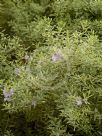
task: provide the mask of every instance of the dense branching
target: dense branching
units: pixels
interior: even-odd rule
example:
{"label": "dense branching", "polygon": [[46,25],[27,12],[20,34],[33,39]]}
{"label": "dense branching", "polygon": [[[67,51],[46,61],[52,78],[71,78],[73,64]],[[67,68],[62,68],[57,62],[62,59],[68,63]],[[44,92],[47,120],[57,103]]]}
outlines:
{"label": "dense branching", "polygon": [[102,136],[102,0],[30,0],[0,0],[0,66],[0,136]]}

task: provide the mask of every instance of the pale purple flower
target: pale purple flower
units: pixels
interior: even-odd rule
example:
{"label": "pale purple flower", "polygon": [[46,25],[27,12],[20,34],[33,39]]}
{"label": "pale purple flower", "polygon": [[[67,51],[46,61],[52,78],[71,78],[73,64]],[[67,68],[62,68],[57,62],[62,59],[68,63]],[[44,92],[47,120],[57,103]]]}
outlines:
{"label": "pale purple flower", "polygon": [[3,91],[4,99],[4,101],[10,101],[10,99],[14,93],[14,89],[12,87],[8,93],[5,88]]}
{"label": "pale purple flower", "polygon": [[57,52],[56,54],[55,52],[52,56],[52,61],[55,62],[60,60],[63,59],[62,55],[61,54]]}

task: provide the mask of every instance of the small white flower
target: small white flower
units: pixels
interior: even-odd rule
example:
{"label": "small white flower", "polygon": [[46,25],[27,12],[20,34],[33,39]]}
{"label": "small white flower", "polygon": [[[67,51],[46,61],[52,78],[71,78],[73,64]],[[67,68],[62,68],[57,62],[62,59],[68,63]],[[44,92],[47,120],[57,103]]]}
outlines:
{"label": "small white flower", "polygon": [[26,54],[24,57],[25,60],[28,61],[30,57]]}
{"label": "small white flower", "polygon": [[5,98],[4,97],[4,101],[8,101],[9,103],[10,99],[9,97]]}
{"label": "small white flower", "polygon": [[20,69],[19,68],[15,68],[15,72],[14,70],[16,76],[19,76],[20,74]]}
{"label": "small white flower", "polygon": [[37,104],[36,101],[32,100],[32,104],[31,105],[35,108]]}
{"label": "small white flower", "polygon": [[81,97],[78,97],[76,100],[76,104],[77,106],[81,106],[83,103],[83,101]]}

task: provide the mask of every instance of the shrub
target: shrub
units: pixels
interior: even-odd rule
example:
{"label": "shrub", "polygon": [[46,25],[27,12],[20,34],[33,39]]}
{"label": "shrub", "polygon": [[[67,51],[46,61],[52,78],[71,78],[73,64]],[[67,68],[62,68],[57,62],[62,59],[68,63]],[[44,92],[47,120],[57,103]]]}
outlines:
{"label": "shrub", "polygon": [[101,0],[79,0],[78,2],[74,0],[18,0],[20,1],[10,0],[6,1],[2,0],[0,3],[0,17],[2,21],[0,23],[0,30],[3,30],[0,34],[0,106],[0,135],[3,136],[65,136],[101,136],[102,134],[102,84],[102,26],[102,5]]}
{"label": "shrub", "polygon": [[[75,32],[74,34],[70,36],[65,32],[66,36],[63,36],[63,34],[59,34],[51,40],[55,41],[59,35],[63,37],[63,46],[61,41],[59,39],[58,43],[61,44],[53,46],[49,45],[50,39],[46,37],[48,45],[47,47],[42,47],[35,50],[32,56],[32,60],[29,63],[25,68],[21,70],[20,76],[14,82],[12,87],[14,90],[14,95],[12,95],[9,102],[5,103],[5,108],[11,113],[19,112],[23,112],[27,118],[28,122],[31,121],[35,122],[36,125],[39,126],[41,120],[41,124],[44,124],[44,129],[46,133],[48,132],[51,136],[67,134],[67,130],[71,127],[72,131],[70,134],[78,133],[82,135],[100,135],[101,133],[100,123],[101,119],[101,94],[102,96],[101,79],[102,68],[101,57],[101,46],[97,38],[97,36],[93,35],[89,35],[85,38],[82,37],[80,33]],[[56,123],[54,125],[50,123]]]}

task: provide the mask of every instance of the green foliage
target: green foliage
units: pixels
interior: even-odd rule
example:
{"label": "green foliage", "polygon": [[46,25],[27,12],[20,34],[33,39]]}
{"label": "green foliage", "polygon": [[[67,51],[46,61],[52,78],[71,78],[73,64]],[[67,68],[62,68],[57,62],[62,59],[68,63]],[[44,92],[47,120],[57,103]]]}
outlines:
{"label": "green foliage", "polygon": [[0,135],[3,136],[73,136],[102,136],[102,1],[100,0],[51,0],[10,0],[6,1],[2,0],[0,2],[0,17],[2,20],[0,23],[1,30],[0,37],[0,105]]}
{"label": "green foliage", "polygon": [[0,71],[2,74],[0,75],[0,79],[6,79],[10,77],[10,75],[12,79],[13,75],[13,69],[14,69],[19,66],[23,63],[23,60],[26,54],[26,50],[27,50],[25,46],[26,45],[21,44],[21,42],[18,37],[15,37],[11,38],[6,36],[2,33],[1,32],[0,39],[0,65],[1,63],[0,67]]}
{"label": "green foliage", "polygon": [[102,1],[100,0],[79,0],[77,3],[77,0],[55,0],[54,6],[54,10],[57,16],[64,17],[67,19],[65,16],[69,17],[70,16],[72,18],[88,18],[93,19],[97,18],[97,19],[102,17]]}
{"label": "green foliage", "polygon": [[4,133],[4,136],[15,136],[9,131],[7,131],[5,135]]}

